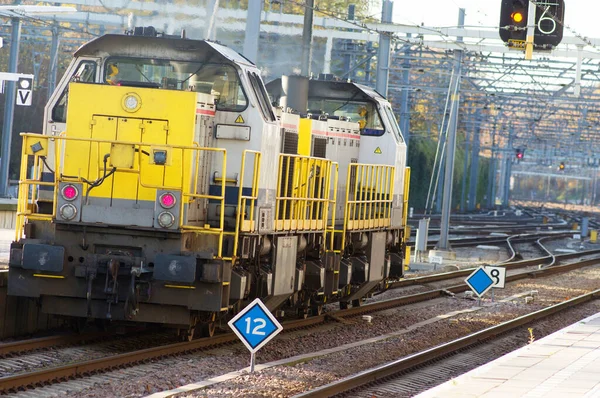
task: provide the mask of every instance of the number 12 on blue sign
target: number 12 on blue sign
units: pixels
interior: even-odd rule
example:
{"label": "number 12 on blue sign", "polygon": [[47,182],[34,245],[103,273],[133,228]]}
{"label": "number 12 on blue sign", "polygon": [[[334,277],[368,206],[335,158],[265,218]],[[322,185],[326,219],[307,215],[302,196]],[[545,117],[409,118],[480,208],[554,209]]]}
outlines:
{"label": "number 12 on blue sign", "polygon": [[264,304],[261,300],[257,298],[246,307],[232,319],[228,323],[229,326],[249,350],[251,353],[255,353],[283,329],[281,325]]}

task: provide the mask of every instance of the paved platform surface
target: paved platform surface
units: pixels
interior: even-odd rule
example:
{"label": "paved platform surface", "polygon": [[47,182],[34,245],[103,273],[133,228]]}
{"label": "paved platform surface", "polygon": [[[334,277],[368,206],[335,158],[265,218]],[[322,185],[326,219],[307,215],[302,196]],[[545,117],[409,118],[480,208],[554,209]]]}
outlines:
{"label": "paved platform surface", "polygon": [[600,313],[550,335],[527,346],[512,352],[498,359],[418,395],[419,398],[469,398],[473,397],[490,398],[515,398],[519,397],[530,398],[570,398],[574,397],[595,398],[600,397]]}

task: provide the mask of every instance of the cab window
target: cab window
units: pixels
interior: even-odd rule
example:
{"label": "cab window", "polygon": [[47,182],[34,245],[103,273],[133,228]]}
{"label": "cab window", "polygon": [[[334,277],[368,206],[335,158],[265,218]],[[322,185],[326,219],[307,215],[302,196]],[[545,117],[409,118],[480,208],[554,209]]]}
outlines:
{"label": "cab window", "polygon": [[264,117],[267,121],[275,121],[275,116],[273,110],[271,106],[270,101],[263,84],[261,79],[257,74],[252,72],[248,72],[248,77],[250,81],[253,91],[257,99],[262,113]]}
{"label": "cab window", "polygon": [[354,122],[358,122],[360,127],[361,135],[372,136],[382,136],[385,132],[385,127],[374,103],[366,102],[357,102],[323,99],[309,101],[309,112],[314,113],[319,113],[328,114],[329,116],[344,117]]}
{"label": "cab window", "polygon": [[247,107],[247,98],[240,81],[237,70],[231,65],[210,63],[204,64],[192,62],[143,58],[120,58],[114,57],[108,59],[105,64],[103,80],[104,84],[157,88],[174,90],[193,91],[213,95],[217,110],[241,112]]}
{"label": "cab window", "polygon": [[404,142],[404,140],[399,126],[397,122],[397,120],[394,114],[392,109],[388,106],[385,106],[384,109],[390,123],[392,132],[393,132],[397,142]]}
{"label": "cab window", "polygon": [[[76,82],[91,83],[95,82],[96,71],[97,67],[96,62],[92,61],[84,61],[80,62],[70,80],[70,82]],[[53,108],[51,117],[54,122],[65,123],[66,121],[66,116],[68,100],[68,84],[67,86],[61,95],[59,99]]]}

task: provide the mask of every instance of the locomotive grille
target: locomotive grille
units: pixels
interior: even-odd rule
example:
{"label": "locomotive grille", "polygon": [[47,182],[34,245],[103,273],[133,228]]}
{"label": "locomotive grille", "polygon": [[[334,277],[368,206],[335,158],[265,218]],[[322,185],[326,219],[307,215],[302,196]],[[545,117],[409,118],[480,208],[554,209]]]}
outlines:
{"label": "locomotive grille", "polygon": [[289,154],[298,154],[298,134],[294,132],[284,130],[282,148],[282,153]]}
{"label": "locomotive grille", "polygon": [[[356,175],[357,171],[356,167],[351,167],[350,170],[350,177],[349,192],[351,196],[354,194],[356,187]],[[358,159],[356,158],[352,158],[350,162],[351,163],[358,163]]]}
{"label": "locomotive grille", "polygon": [[[292,195],[294,168],[294,162],[290,162],[291,158],[288,162],[284,162],[282,166],[282,174],[281,187],[280,191],[284,196],[289,197]],[[282,148],[282,153],[289,154],[298,154],[298,134],[294,132],[284,130]],[[285,212],[283,208],[279,208],[279,218],[290,218],[291,207],[286,207]],[[287,187],[285,186],[285,175],[287,175]]]}
{"label": "locomotive grille", "polygon": [[327,139],[325,138],[320,138],[314,137],[313,140],[313,156],[316,157],[322,158],[326,158],[326,151]]}

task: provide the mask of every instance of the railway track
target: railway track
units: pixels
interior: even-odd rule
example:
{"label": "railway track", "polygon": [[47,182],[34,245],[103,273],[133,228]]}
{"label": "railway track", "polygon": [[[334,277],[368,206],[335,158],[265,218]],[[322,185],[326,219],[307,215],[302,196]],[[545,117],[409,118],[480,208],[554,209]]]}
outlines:
{"label": "railway track", "polygon": [[[95,333],[82,335],[78,334],[52,336],[18,341],[4,344],[0,344],[0,358],[4,358],[14,356],[18,354],[46,348],[77,344],[82,342],[95,341],[107,337],[107,333]],[[497,241],[507,244],[512,252],[512,259],[516,256],[511,244],[516,243],[525,243],[537,240],[542,250],[546,251],[547,256],[534,259],[517,261],[510,261],[502,264],[508,269],[520,268],[540,264],[551,264],[555,262],[600,253],[600,249],[583,252],[566,254],[555,256],[548,252],[539,241],[538,236],[516,236]],[[408,286],[421,285],[467,276],[473,271],[473,268],[405,279],[395,282],[389,284],[386,290],[394,289]]]}
{"label": "railway track", "polygon": [[[232,332],[218,336],[189,342],[169,344],[91,360],[71,363],[66,365],[38,370],[6,377],[0,378],[0,393],[26,389],[46,384],[129,366],[164,357],[201,350],[237,342],[237,338]],[[312,317],[307,319],[292,321],[284,323],[284,331],[315,326],[330,320],[338,321],[342,318],[346,318],[433,299],[462,292],[468,289],[466,284],[462,283],[457,285],[440,289],[347,309]],[[568,271],[600,263],[600,258],[594,258],[572,263],[507,276],[506,281],[510,282],[522,279],[540,277]],[[560,255],[561,259],[573,258],[575,254]],[[456,272],[452,273],[452,277],[456,277]],[[583,253],[577,253],[581,257]]]}
{"label": "railway track", "polygon": [[399,375],[440,360],[455,354],[462,350],[481,344],[491,339],[520,327],[545,318],[578,305],[600,298],[600,289],[595,291],[517,318],[435,347],[360,373],[335,382],[295,396],[293,398],[322,397],[329,397],[370,386],[384,379],[388,381]]}

